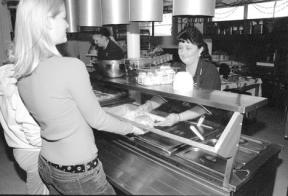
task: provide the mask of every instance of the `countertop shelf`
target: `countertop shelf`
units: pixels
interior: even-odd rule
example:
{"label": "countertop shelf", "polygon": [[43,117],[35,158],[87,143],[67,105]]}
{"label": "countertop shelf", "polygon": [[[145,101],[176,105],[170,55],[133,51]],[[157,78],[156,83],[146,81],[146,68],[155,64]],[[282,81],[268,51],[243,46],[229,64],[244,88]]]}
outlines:
{"label": "countertop shelf", "polygon": [[136,83],[135,78],[125,78],[104,78],[100,81],[123,88],[130,90],[135,90],[152,95],[160,95],[164,97],[178,100],[186,102],[194,103],[212,107],[229,111],[244,113],[252,111],[268,103],[267,98],[246,95],[227,92],[215,90],[210,90],[195,88],[191,91],[186,91],[180,92],[174,90],[172,84],[164,85],[150,86],[146,86],[140,85]]}

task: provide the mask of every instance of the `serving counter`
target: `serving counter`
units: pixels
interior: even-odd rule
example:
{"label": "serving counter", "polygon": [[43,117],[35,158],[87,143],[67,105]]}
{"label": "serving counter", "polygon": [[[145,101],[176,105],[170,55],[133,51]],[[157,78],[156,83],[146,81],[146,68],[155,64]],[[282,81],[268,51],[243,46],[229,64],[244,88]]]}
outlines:
{"label": "serving counter", "polygon": [[[243,115],[268,103],[266,98],[237,94],[220,91],[212,91],[194,88],[192,91],[180,92],[175,91],[171,85],[145,86],[137,84],[133,78],[103,78],[94,82],[94,86],[100,83],[108,88],[113,87],[128,91],[132,96],[136,91],[141,94],[158,95],[170,99],[197,104],[201,106],[223,111],[228,117],[226,121],[217,121],[208,116],[200,126],[198,119],[178,123],[170,127],[148,127],[136,121],[123,118],[123,115],[111,112],[110,113],[121,120],[125,120],[147,131],[144,135],[136,136],[121,136],[108,133],[96,132],[96,143],[99,149],[99,156],[103,163],[105,171],[109,180],[121,194],[143,195],[147,194],[156,195],[258,195],[264,194],[268,196],[273,189],[275,173],[278,162],[278,155],[280,151],[280,146],[241,134]],[[199,131],[203,138],[202,140],[189,128],[193,127]],[[154,114],[165,116],[165,112],[155,110]],[[138,107],[136,102],[125,105],[131,107]]]}
{"label": "serving counter", "polygon": [[187,102],[199,104],[229,111],[244,113],[254,110],[267,104],[268,99],[261,97],[256,97],[239,94],[233,93],[214,90],[214,91],[203,89],[195,88],[191,91],[182,91],[178,92],[174,90],[171,84],[166,85],[144,86],[136,83],[135,78],[130,78],[101,78],[101,81],[97,82],[103,82],[109,85],[124,89],[137,91],[146,94],[155,95],[159,95],[164,97]]}

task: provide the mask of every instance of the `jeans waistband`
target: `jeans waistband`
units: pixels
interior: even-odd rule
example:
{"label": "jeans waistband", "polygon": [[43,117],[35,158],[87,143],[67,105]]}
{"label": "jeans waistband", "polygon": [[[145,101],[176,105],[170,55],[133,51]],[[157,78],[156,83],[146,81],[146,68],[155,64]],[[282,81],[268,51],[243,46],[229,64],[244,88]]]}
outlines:
{"label": "jeans waistband", "polygon": [[91,161],[87,163],[83,164],[71,165],[61,165],[53,163],[47,160],[42,156],[40,155],[43,159],[44,160],[50,165],[56,168],[57,169],[67,172],[74,173],[80,173],[86,171],[88,171],[96,167],[97,167],[98,163],[98,157],[97,157]]}

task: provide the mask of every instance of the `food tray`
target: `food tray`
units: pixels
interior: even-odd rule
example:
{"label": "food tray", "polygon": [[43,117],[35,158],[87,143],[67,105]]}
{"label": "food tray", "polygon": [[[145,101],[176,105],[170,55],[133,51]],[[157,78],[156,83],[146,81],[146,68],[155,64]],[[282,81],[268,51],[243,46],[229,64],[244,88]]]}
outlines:
{"label": "food tray", "polygon": [[[164,137],[159,135],[152,132],[149,132],[139,136],[136,139],[141,141],[145,146],[149,148],[150,147],[158,149],[170,155],[176,152],[181,147],[187,145],[179,141]],[[201,142],[197,136],[193,132],[189,127],[191,125],[186,122],[181,122],[169,127],[160,127],[158,126],[154,128],[156,128],[174,135],[193,140]],[[205,139],[207,137],[210,135],[216,131],[218,131],[213,128],[208,126],[202,125],[204,126],[199,127],[201,131],[201,135],[202,133]]]}

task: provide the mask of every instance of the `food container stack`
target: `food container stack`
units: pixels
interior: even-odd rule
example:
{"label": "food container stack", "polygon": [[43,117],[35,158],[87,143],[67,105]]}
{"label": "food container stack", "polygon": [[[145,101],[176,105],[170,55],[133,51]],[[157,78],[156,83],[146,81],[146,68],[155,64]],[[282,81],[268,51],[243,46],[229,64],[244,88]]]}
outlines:
{"label": "food container stack", "polygon": [[141,58],[127,59],[126,62],[127,66],[128,64],[129,69],[140,69],[146,67],[146,65],[150,65],[152,62],[152,58],[148,57],[143,57],[145,58]]}
{"label": "food container stack", "polygon": [[163,55],[151,57],[146,57],[130,59],[126,59],[126,64],[129,64],[129,67],[132,69],[139,69],[147,67],[147,65],[152,65],[150,64],[156,65],[160,65],[168,62],[172,60],[173,60],[173,55],[169,54],[163,54]]}
{"label": "food container stack", "polygon": [[162,65],[159,67],[152,67],[148,69],[139,69],[138,71],[138,75],[136,78],[138,84],[149,86],[156,85],[171,84],[173,81],[175,74],[175,70],[168,65]]}
{"label": "food container stack", "polygon": [[169,54],[163,54],[165,55],[156,56],[152,58],[152,64],[157,65],[158,65],[171,61],[173,59],[173,55]]}

